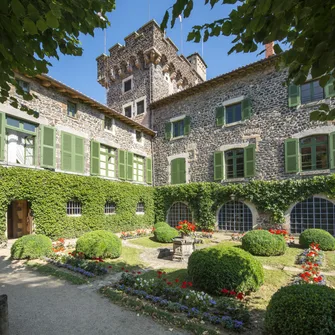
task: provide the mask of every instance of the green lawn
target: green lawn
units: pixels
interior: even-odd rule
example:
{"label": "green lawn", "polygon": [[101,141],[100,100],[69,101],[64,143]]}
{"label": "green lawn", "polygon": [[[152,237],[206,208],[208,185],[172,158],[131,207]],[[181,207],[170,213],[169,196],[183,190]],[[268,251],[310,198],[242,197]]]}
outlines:
{"label": "green lawn", "polygon": [[143,237],[134,239],[127,240],[129,241],[129,243],[145,247],[150,248],[172,248],[172,243],[161,243],[154,240],[154,237],[149,236],[145,236],[147,237]]}

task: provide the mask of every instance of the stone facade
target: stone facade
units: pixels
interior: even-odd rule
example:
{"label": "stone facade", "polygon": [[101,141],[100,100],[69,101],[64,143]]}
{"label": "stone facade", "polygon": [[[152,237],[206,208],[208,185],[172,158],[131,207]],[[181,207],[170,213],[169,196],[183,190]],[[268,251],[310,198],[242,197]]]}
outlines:
{"label": "stone facade", "polygon": [[[19,102],[36,111],[39,112],[39,117],[35,118],[22,111],[14,108],[8,104],[0,104],[0,111],[9,116],[40,125],[55,127],[56,131],[56,166],[55,171],[66,172],[61,170],[61,133],[66,132],[84,138],[84,175],[90,175],[91,155],[90,151],[91,139],[111,148],[125,150],[145,158],[151,156],[151,141],[154,134],[151,130],[147,129],[133,121],[129,125],[123,121],[124,117],[106,107],[58,82],[55,81],[48,77],[30,79],[20,76],[17,77],[29,83],[31,93],[37,97],[30,101],[25,101],[16,93],[13,87],[11,94],[18,99]],[[38,127],[36,139],[37,145],[35,156],[37,155],[36,166],[33,168],[39,168],[41,161],[41,127]],[[77,105],[77,112],[75,117],[68,116],[67,109],[67,104],[69,100]],[[104,129],[104,121],[106,115],[113,120],[113,127],[109,130]],[[136,138],[136,130],[142,133],[142,140],[137,142]],[[119,180],[117,167],[118,159],[116,149],[116,171],[115,180]],[[7,165],[6,161],[0,163]],[[4,156],[7,157],[7,151]]]}
{"label": "stone facade", "polygon": [[[155,21],[151,21],[125,38],[125,45],[117,44],[109,49],[109,56],[103,54],[97,58],[98,76],[98,81],[108,90],[107,97],[107,105],[123,114],[124,112],[124,106],[133,106],[132,118],[146,126],[152,128],[152,123],[149,105],[152,102],[184,89],[191,87],[205,80],[206,66],[199,55],[195,54],[191,57],[192,65],[188,59],[181,55],[177,55],[178,49],[169,38],[166,38]],[[143,98],[146,106],[145,111],[142,115],[137,115],[136,110],[136,101]],[[131,78],[132,82],[132,89],[124,93],[123,86],[124,81]]]}

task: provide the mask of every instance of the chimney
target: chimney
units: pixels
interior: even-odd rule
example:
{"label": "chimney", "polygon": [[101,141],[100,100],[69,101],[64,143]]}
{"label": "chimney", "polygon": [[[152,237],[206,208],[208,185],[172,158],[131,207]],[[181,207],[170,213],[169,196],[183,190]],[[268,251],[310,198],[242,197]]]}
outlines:
{"label": "chimney", "polygon": [[274,42],[270,42],[270,43],[265,44],[265,49],[266,51],[265,58],[268,58],[274,55]]}

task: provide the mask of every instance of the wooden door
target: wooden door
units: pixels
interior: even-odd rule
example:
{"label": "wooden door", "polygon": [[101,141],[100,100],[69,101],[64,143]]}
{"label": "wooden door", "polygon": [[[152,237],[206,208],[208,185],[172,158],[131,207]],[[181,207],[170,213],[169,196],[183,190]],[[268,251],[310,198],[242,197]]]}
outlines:
{"label": "wooden door", "polygon": [[20,237],[24,235],[29,234],[30,230],[31,229],[27,226],[28,206],[27,201],[25,200],[17,200],[12,202],[12,211],[13,233],[13,237],[16,238]]}

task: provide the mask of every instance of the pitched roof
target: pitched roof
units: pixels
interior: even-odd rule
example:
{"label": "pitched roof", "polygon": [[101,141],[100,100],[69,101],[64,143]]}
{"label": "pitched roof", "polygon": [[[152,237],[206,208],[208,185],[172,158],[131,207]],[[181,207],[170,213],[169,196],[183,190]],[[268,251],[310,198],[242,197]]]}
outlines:
{"label": "pitched roof", "polygon": [[252,70],[272,64],[277,60],[279,56],[275,55],[268,58],[265,58],[247,65],[238,68],[226,73],[213,78],[207,81],[205,81],[199,84],[189,88],[178,92],[156,101],[150,104],[150,107],[154,109],[182,99],[191,95],[197,94],[197,93],[205,91],[225,82],[231,78],[246,72]]}
{"label": "pitched roof", "polygon": [[42,86],[55,88],[59,92],[68,96],[74,99],[78,99],[96,109],[105,114],[113,117],[127,124],[132,127],[152,136],[155,136],[156,132],[152,130],[129,118],[122,114],[121,114],[105,105],[100,103],[93,99],[76,90],[53,78],[49,76],[44,74],[40,74],[35,77],[41,84]]}

